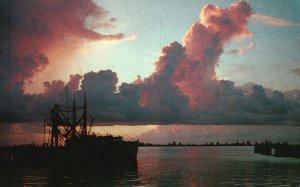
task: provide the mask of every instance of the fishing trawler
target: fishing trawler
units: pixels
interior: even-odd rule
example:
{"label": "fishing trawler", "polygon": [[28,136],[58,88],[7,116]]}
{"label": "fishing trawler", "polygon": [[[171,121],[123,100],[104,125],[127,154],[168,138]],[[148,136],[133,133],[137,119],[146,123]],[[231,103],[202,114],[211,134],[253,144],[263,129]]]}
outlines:
{"label": "fishing trawler", "polygon": [[86,161],[105,161],[110,160],[115,161],[127,159],[128,160],[136,159],[139,144],[138,140],[126,141],[120,136],[105,135],[101,136],[97,136],[93,133],[91,133],[91,129],[94,120],[90,115],[88,120],[86,95],[85,93],[84,86],[82,84],[84,97],[83,106],[76,106],[76,102],[74,98],[72,106],[63,106],[56,103],[50,112],[50,118],[44,120],[44,135],[49,134],[49,139],[40,146],[31,144],[32,145],[18,145],[14,146],[0,147],[0,162],[38,162],[40,161],[45,162]]}

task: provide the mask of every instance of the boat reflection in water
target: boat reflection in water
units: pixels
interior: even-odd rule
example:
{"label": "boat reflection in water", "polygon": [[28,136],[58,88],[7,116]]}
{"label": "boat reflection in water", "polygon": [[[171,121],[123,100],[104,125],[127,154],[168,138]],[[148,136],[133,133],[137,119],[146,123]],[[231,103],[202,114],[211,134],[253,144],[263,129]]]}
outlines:
{"label": "boat reflection in water", "polygon": [[0,185],[9,187],[10,186],[127,186],[132,186],[137,184],[137,164],[135,160],[127,161],[103,161],[99,160],[98,162],[80,162],[74,163],[66,162],[68,163],[45,164],[26,164],[20,165],[20,164],[13,166],[13,165],[1,167],[0,174]]}

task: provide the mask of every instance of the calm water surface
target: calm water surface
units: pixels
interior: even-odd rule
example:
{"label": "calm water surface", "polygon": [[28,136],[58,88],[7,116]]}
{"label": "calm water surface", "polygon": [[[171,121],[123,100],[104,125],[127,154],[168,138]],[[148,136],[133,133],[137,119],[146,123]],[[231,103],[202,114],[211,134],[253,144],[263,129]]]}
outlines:
{"label": "calm water surface", "polygon": [[79,163],[75,163],[71,165],[57,166],[34,166],[2,167],[0,173],[0,186],[202,186],[269,186],[300,186],[300,159],[292,158],[280,158],[255,154],[253,152],[253,147],[140,147],[137,162],[127,163],[93,164],[94,165],[84,166]]}

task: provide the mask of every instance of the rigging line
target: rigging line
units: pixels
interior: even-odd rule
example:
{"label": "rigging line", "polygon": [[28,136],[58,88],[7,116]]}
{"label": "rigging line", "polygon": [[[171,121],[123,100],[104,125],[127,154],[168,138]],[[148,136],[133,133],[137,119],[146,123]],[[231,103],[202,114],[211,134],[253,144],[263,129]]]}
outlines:
{"label": "rigging line", "polygon": [[92,110],[93,109],[88,108],[89,111],[93,113],[97,116],[102,120],[104,121],[106,120],[97,113]]}
{"label": "rigging line", "polygon": [[[88,110],[95,114],[97,116],[102,120],[104,120],[101,116],[89,108],[88,109]],[[98,126],[108,134],[111,134],[101,126]]]}
{"label": "rigging line", "polygon": [[118,128],[115,126],[112,127],[116,129],[120,132],[120,133],[126,136],[130,139],[134,141],[137,141],[135,139],[129,136],[129,135],[122,131]]}
{"label": "rigging line", "polygon": [[129,135],[122,131],[118,128],[115,126],[113,126],[114,128],[118,130],[121,134],[123,134],[129,138],[130,139],[134,141],[137,141],[135,139],[129,136]]}
{"label": "rigging line", "polygon": [[99,126],[100,128],[106,132],[106,134],[111,134],[101,126]]}
{"label": "rigging line", "polygon": [[[121,134],[123,134],[129,138],[130,139],[134,141],[137,141],[135,139],[131,137],[127,134],[125,133],[115,126],[113,126],[114,128],[118,130]],[[101,119],[104,120],[104,118],[102,117],[97,113],[89,108],[88,110],[95,114],[97,116]]]}
{"label": "rigging line", "polygon": [[[100,119],[105,121],[106,120],[97,113],[89,108],[87,109],[90,111],[100,118]],[[98,126],[103,130],[108,134],[110,133],[101,126]]]}

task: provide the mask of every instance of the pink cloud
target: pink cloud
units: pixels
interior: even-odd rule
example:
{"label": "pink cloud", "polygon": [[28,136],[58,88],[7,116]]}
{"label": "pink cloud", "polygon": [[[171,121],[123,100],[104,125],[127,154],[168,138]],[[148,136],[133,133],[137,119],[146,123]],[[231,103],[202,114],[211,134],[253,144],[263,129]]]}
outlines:
{"label": "pink cloud", "polygon": [[298,75],[299,77],[300,75],[300,67],[297,67],[290,70],[290,71]]}

